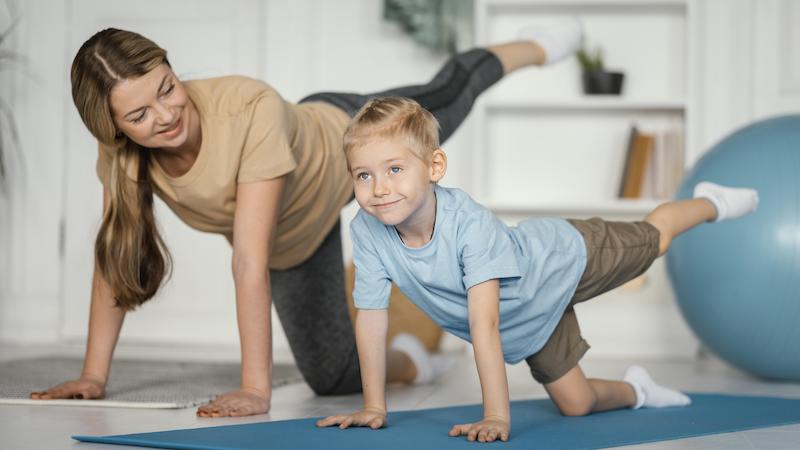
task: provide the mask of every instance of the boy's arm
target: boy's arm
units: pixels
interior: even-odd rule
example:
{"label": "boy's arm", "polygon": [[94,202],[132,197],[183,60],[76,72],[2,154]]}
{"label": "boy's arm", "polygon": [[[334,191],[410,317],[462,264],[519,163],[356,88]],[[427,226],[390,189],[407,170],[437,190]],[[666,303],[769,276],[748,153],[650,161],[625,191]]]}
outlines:
{"label": "boy's arm", "polygon": [[356,324],[356,338],[361,372],[365,411],[378,412],[386,416],[385,386],[386,380],[386,344],[388,325],[388,311],[384,309],[374,310],[362,310],[357,311]]}
{"label": "boy's arm", "polygon": [[450,431],[450,436],[467,435],[468,440],[493,441],[498,438],[504,441],[508,440],[510,429],[510,411],[507,379],[499,328],[499,280],[492,279],[471,287],[468,291],[468,311],[470,331],[482,392],[484,408],[484,419],[478,423],[457,425]]}
{"label": "boy's arm", "polygon": [[356,318],[356,339],[358,351],[364,397],[364,410],[347,415],[336,415],[327,417],[318,421],[317,426],[324,427],[336,425],[343,429],[352,426],[368,426],[374,429],[380,428],[386,425],[386,417],[387,411],[385,397],[386,363],[386,341],[388,326],[388,311],[384,309],[369,310],[365,309],[359,309]]}

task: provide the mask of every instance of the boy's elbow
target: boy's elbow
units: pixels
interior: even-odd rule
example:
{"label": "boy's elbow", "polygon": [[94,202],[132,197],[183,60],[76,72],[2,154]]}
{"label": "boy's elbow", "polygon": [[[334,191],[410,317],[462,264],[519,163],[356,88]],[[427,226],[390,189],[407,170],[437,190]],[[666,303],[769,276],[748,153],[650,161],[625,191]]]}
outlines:
{"label": "boy's elbow", "polygon": [[471,333],[475,334],[476,333],[499,332],[499,317],[495,315],[491,316],[487,316],[470,318],[469,323]]}

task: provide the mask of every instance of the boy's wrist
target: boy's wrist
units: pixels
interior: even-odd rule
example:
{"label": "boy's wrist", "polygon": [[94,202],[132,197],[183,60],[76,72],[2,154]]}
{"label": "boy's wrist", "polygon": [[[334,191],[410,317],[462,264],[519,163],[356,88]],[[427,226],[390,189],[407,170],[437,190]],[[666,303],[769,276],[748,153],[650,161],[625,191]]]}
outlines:
{"label": "boy's wrist", "polygon": [[505,422],[503,423],[509,424],[510,422],[510,415],[506,414],[484,414],[483,420],[491,420]]}
{"label": "boy's wrist", "polygon": [[370,412],[383,415],[386,416],[387,414],[386,408],[384,407],[372,405],[368,406],[365,405],[364,408],[363,408],[365,412]]}

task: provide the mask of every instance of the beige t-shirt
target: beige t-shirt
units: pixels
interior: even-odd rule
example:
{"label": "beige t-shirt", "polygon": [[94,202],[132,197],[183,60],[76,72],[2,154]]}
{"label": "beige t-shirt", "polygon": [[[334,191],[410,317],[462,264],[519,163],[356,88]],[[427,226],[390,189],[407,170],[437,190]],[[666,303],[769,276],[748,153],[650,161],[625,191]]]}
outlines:
{"label": "beige t-shirt", "polygon": [[[223,234],[232,242],[232,238],[237,184],[271,179],[286,175],[286,187],[281,203],[277,231],[269,268],[281,270],[300,264],[312,255],[338,220],[341,209],[352,197],[352,183],[348,176],[342,145],[342,136],[350,117],[343,111],[327,103],[305,103],[297,105],[284,101],[276,91],[263,82],[238,75],[218,78],[184,82],[190,98],[198,109],[202,132],[202,144],[196,161],[188,172],[176,178],[167,175],[155,159],[151,159],[151,175],[155,185],[155,193],[188,225],[199,230]],[[97,166],[98,176],[104,184],[108,183],[113,149],[100,144]],[[136,167],[129,167],[128,176],[133,182],[136,178]]]}

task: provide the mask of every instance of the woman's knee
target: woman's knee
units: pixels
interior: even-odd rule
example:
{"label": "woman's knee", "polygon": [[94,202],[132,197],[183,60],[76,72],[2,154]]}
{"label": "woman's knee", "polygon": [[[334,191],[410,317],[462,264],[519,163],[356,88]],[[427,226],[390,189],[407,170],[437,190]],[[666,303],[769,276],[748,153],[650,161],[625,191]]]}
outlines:
{"label": "woman's knee", "polygon": [[361,392],[361,385],[360,376],[358,380],[346,379],[332,383],[330,379],[325,379],[321,377],[317,377],[316,379],[306,379],[306,382],[315,394],[319,396],[328,396],[347,395]]}

